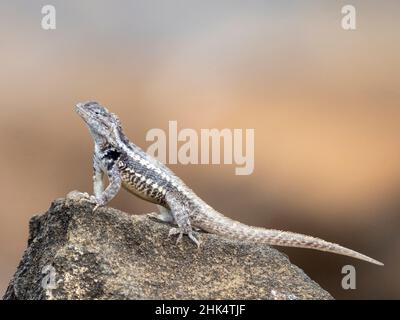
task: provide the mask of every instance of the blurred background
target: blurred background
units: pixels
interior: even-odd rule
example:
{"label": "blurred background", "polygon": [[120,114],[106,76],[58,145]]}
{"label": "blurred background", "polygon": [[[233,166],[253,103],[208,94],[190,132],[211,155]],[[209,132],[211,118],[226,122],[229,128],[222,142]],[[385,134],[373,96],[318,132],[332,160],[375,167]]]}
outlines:
{"label": "blurred background", "polygon": [[[342,244],[384,262],[386,267],[379,267],[344,257],[310,250],[278,248],[337,299],[400,298],[400,196],[400,80],[399,1],[350,1],[357,9],[357,31],[346,31],[341,28],[341,9],[348,1],[148,1],[55,1],[0,1],[0,166],[2,181],[0,188],[0,295],[4,292],[26,247],[29,220],[33,215],[44,212],[55,198],[62,197],[72,190],[92,191],[92,141],[86,128],[73,109],[78,101],[95,100],[107,106],[121,118],[126,132],[132,141],[145,149],[151,144],[144,139],[147,131],[153,128],[168,129],[168,121],[177,119],[179,128],[255,128],[255,170],[251,176],[234,175],[235,165],[174,165],[170,167],[207,202],[225,215],[248,224],[309,234]],[[110,205],[133,214],[154,211],[154,207],[122,191]],[[357,273],[357,290],[341,289],[341,268],[347,264],[355,265]],[[48,31],[41,29],[41,7],[47,4],[55,5],[57,29]]]}

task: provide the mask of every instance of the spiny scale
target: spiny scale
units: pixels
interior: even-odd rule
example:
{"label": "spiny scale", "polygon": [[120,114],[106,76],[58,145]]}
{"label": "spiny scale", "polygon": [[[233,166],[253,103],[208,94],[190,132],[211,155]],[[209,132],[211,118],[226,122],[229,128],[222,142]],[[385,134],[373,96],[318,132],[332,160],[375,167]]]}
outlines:
{"label": "spiny scale", "polygon": [[150,171],[154,169],[143,166],[135,166],[129,165],[130,161],[126,159],[124,160],[121,159],[117,160],[118,169],[119,168],[124,188],[136,195],[148,201],[164,206],[166,205],[165,198],[168,186],[170,188],[168,181],[159,178],[155,179],[150,177],[155,177],[155,171],[151,175]]}

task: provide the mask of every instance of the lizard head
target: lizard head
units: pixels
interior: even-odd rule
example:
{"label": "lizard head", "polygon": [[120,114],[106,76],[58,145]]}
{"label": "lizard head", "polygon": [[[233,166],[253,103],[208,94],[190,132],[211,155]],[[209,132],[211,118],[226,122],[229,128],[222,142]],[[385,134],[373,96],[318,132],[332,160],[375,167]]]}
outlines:
{"label": "lizard head", "polygon": [[116,140],[115,133],[121,128],[121,124],[119,118],[114,114],[108,111],[107,109],[96,102],[90,101],[91,102],[79,103],[76,106],[76,111],[80,117],[84,120],[96,142],[107,142],[111,144]]}

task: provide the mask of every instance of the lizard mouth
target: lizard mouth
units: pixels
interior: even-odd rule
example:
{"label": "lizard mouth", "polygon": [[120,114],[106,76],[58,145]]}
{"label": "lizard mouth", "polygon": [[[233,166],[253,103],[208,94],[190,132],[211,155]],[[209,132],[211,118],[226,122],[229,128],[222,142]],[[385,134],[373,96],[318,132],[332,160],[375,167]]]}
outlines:
{"label": "lizard mouth", "polygon": [[81,113],[83,110],[83,108],[84,104],[82,103],[78,103],[75,105],[75,109],[77,113]]}
{"label": "lizard mouth", "polygon": [[84,120],[86,121],[89,117],[89,114],[86,109],[85,111],[84,104],[82,103],[77,103],[75,107],[75,110],[80,117]]}
{"label": "lizard mouth", "polygon": [[[94,125],[96,127],[101,127],[104,129],[110,127],[110,124],[99,116],[97,113],[90,110],[86,104],[87,103],[77,103],[75,107],[76,112],[81,118],[89,127],[89,128],[93,129]],[[112,129],[111,127],[110,130]]]}

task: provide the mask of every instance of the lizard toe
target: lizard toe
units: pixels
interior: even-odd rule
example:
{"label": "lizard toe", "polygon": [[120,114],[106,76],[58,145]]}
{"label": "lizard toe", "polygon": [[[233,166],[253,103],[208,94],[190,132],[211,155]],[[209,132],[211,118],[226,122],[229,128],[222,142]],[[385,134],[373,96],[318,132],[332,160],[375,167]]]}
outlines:
{"label": "lizard toe", "polygon": [[197,239],[193,233],[194,232],[190,232],[189,231],[188,236],[197,246],[197,248],[200,248],[201,242],[199,239]]}
{"label": "lizard toe", "polygon": [[169,231],[168,237],[175,236],[173,235],[178,235],[178,237],[176,241],[176,245],[177,244],[182,240],[183,234],[184,233],[181,229],[177,228],[171,228]]}

